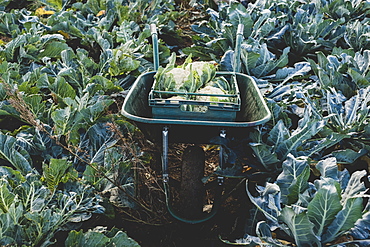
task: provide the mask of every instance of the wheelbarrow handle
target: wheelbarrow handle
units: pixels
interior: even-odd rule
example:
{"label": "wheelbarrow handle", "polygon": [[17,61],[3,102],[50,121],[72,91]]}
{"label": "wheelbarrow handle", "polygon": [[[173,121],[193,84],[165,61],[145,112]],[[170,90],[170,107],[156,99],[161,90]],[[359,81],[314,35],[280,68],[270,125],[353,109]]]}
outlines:
{"label": "wheelbarrow handle", "polygon": [[158,36],[157,29],[155,24],[151,24],[150,27],[151,34],[152,38],[153,52],[153,56],[154,70],[157,71],[159,67],[159,58],[158,41]]}
{"label": "wheelbarrow handle", "polygon": [[[241,44],[244,37],[243,36],[244,26],[243,24],[239,24],[237,30],[236,41],[234,58],[234,62],[233,66],[234,70],[233,72],[239,72],[240,70],[240,56]],[[151,34],[152,38],[153,50],[153,56],[154,70],[157,71],[159,67],[159,57],[158,40],[158,36],[157,29],[155,24],[151,24],[150,27]]]}
{"label": "wheelbarrow handle", "polygon": [[237,30],[235,47],[234,60],[233,69],[235,70],[232,72],[240,72],[240,62],[241,44],[244,37],[243,36],[244,26],[243,24],[239,24]]}

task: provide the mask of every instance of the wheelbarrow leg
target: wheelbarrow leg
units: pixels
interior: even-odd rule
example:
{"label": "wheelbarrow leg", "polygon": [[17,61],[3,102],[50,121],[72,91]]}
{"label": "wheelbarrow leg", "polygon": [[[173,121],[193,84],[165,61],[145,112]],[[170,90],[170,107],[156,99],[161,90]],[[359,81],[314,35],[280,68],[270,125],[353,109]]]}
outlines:
{"label": "wheelbarrow leg", "polygon": [[168,133],[169,131],[167,126],[166,125],[163,129],[162,134],[162,174],[163,182],[166,183],[167,183],[169,178],[168,167]]}
{"label": "wheelbarrow leg", "polygon": [[[224,149],[222,145],[220,145],[219,156],[219,168],[222,169],[223,169],[224,157]],[[220,176],[218,176],[218,182],[219,186],[223,185],[224,181],[224,177]],[[223,128],[220,132],[220,137],[222,138],[226,138],[226,130],[223,130]]]}

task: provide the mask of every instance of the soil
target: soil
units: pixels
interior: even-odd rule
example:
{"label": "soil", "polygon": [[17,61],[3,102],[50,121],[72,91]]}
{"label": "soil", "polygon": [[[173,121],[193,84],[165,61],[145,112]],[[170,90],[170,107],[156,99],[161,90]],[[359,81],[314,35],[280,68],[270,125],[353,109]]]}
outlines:
{"label": "soil", "polygon": [[0,35],[0,40],[5,43],[7,43],[11,41],[11,38],[3,35]]}

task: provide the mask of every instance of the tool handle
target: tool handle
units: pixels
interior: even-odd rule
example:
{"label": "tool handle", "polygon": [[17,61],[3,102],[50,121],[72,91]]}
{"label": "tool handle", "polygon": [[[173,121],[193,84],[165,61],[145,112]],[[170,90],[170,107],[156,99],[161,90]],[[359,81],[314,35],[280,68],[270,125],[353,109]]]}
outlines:
{"label": "tool handle", "polygon": [[151,34],[152,38],[153,50],[153,56],[154,70],[157,71],[159,67],[159,58],[158,41],[158,36],[157,29],[155,24],[151,24],[150,27]]}
{"label": "tool handle", "polygon": [[237,30],[235,48],[234,57],[233,72],[240,72],[240,62],[241,44],[244,37],[243,36],[244,26],[243,24],[239,24]]}

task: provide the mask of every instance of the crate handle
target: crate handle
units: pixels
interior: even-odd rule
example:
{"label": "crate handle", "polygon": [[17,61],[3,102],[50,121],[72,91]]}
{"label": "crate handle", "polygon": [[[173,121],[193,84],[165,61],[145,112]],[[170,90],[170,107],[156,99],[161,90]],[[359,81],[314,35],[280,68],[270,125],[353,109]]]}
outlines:
{"label": "crate handle", "polygon": [[153,56],[154,70],[157,71],[159,67],[159,58],[158,41],[158,35],[157,31],[156,24],[151,24],[150,27],[151,34],[152,38],[153,50]]}
{"label": "crate handle", "polygon": [[[179,106],[181,111],[184,112],[191,112],[197,114],[205,114],[209,109],[207,105],[185,104],[183,104]],[[198,110],[197,111],[193,111],[193,110],[189,108],[193,106],[198,107]]]}

